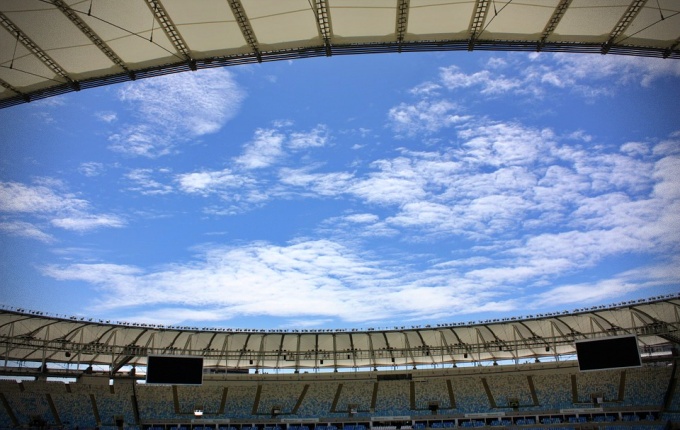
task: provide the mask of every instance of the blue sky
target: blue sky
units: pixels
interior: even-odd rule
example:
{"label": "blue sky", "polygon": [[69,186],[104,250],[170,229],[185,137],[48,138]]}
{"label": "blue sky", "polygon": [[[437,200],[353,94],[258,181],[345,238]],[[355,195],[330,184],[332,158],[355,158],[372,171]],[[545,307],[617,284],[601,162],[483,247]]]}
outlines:
{"label": "blue sky", "polygon": [[457,322],[572,309],[678,292],[680,277],[680,62],[636,57],[472,52],[367,55],[310,59],[198,71],[94,89],[1,110],[0,219],[2,305],[113,320],[207,327],[287,328],[345,328]]}

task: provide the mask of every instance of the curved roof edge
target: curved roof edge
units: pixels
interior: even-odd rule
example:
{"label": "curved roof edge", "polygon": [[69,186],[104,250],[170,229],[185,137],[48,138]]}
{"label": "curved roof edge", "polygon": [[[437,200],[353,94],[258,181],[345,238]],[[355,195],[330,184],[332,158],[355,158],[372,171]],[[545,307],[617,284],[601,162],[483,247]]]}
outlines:
{"label": "curved roof edge", "polygon": [[[396,43],[382,43],[333,46],[328,49],[323,46],[308,48],[278,51],[184,61],[132,71],[130,71],[66,83],[5,98],[0,100],[0,109],[64,94],[108,85],[172,74],[211,68],[226,67],[267,62],[309,58],[338,55],[346,55],[451,51],[472,51],[467,40],[461,41],[447,41]],[[601,44],[575,43],[547,43],[540,46],[532,42],[494,41],[477,41],[473,50],[484,51],[539,52],[614,55],[621,55],[671,59],[680,59],[680,48],[665,49],[629,46],[610,46],[605,54]]]}
{"label": "curved roof edge", "polygon": [[44,362],[74,364],[96,364],[109,366],[113,375],[124,366],[145,366],[149,355],[203,356],[205,367],[216,369],[273,369],[280,370],[385,368],[403,366],[430,366],[500,362],[511,362],[548,357],[558,360],[575,354],[575,342],[603,337],[636,335],[641,352],[651,356],[680,343],[680,295],[668,295],[604,306],[518,318],[505,318],[468,323],[358,330],[291,330],[203,329],[102,321],[79,317],[53,317],[38,311],[0,309],[0,359],[18,362]]}

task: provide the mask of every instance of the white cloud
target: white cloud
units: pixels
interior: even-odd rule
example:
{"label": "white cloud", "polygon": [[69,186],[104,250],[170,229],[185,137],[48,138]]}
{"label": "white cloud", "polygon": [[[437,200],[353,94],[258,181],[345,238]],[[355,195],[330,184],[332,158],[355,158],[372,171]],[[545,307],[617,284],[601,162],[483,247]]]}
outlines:
{"label": "white cloud", "polygon": [[12,213],[51,213],[63,211],[80,211],[84,210],[88,207],[88,203],[72,194],[59,195],[54,190],[44,186],[30,186],[15,182],[0,182],[0,211]]}
{"label": "white cloud", "polygon": [[153,175],[157,172],[152,169],[133,169],[124,176],[135,184],[130,190],[138,192],[144,195],[164,195],[173,192],[173,188],[171,185],[165,184],[153,179]]}
{"label": "white cloud", "polygon": [[393,130],[398,134],[404,134],[408,136],[412,136],[422,133],[429,134],[462,122],[468,120],[470,116],[461,116],[456,113],[461,111],[458,106],[446,100],[432,101],[427,101],[423,100],[415,104],[409,104],[403,103],[390,109],[388,113],[388,120]]}
{"label": "white cloud", "polygon": [[45,243],[52,243],[57,240],[51,235],[47,234],[31,223],[19,221],[11,221],[9,222],[0,222],[0,230],[8,234],[15,236],[33,239]]}
{"label": "white cloud", "polygon": [[169,75],[125,84],[119,92],[120,100],[129,102],[140,122],[126,124],[116,133],[110,135],[111,149],[129,155],[153,158],[172,153],[177,150],[176,146],[190,139],[219,131],[227,121],[235,116],[245,95],[235,82],[231,73],[223,69],[207,69],[184,75]]}
{"label": "white cloud", "polygon": [[376,214],[362,213],[360,214],[354,214],[343,217],[346,220],[353,223],[373,223],[378,222],[379,218]]}
{"label": "white cloud", "polygon": [[[32,216],[50,220],[52,225],[60,228],[82,232],[102,227],[122,227],[125,223],[119,216],[108,214],[90,214],[90,203],[69,193],[59,194],[56,190],[45,185],[30,186],[14,182],[1,182],[0,187],[0,210],[13,216]],[[16,234],[16,227],[23,225],[27,227],[27,223],[17,224],[15,219],[14,224],[10,224],[5,230]],[[47,239],[40,235],[38,231],[28,229],[35,238]],[[54,181],[43,179],[42,184],[50,184]],[[52,184],[56,186],[61,184]]]}
{"label": "white cloud", "polygon": [[[519,54],[502,59],[495,57],[488,61],[487,69],[467,73],[458,66],[441,67],[438,82],[426,82],[417,86],[410,92],[414,95],[425,98],[438,94],[427,89],[436,89],[440,86],[451,91],[463,89],[479,89],[479,95],[497,97],[502,94],[519,94],[524,96],[545,97],[550,91],[563,90],[589,98],[611,95],[621,86],[634,83],[647,88],[657,80],[666,77],[680,77],[680,65],[662,59],[612,55],[603,56],[587,55],[555,54],[542,53],[527,57]],[[502,69],[507,75],[500,73]]]}
{"label": "white cloud", "polygon": [[314,147],[323,147],[328,143],[329,135],[326,125],[319,125],[308,132],[294,132],[290,134],[288,144],[289,147],[293,150]]}
{"label": "white cloud", "polygon": [[80,264],[43,267],[43,274],[60,280],[89,282],[104,290],[107,295],[93,307],[99,312],[132,312],[144,320],[172,324],[193,319],[212,321],[225,318],[217,315],[226,315],[230,318],[264,316],[323,321],[338,319],[351,323],[384,319],[400,313],[407,307],[412,318],[431,317],[432,313],[461,314],[487,309],[511,308],[510,302],[492,301],[496,294],[485,289],[473,291],[458,285],[456,278],[450,279],[442,270],[426,279],[404,267],[372,258],[340,243],[326,240],[306,240],[282,246],[261,242],[247,244],[240,247],[208,247],[191,262],[174,264],[147,271],[131,266],[104,264]]}
{"label": "white cloud", "polygon": [[104,164],[97,162],[85,162],[80,164],[78,171],[85,176],[90,177],[94,177],[100,175],[105,169]]}
{"label": "white cloud", "polygon": [[187,193],[193,193],[205,195],[216,192],[220,190],[231,189],[239,189],[248,184],[252,184],[253,181],[243,176],[234,173],[229,169],[225,169],[218,171],[205,171],[188,173],[177,175],[176,180],[178,182],[180,190]]}
{"label": "white cloud", "polygon": [[155,158],[170,154],[175,152],[173,140],[173,136],[165,130],[158,130],[147,124],[126,125],[116,133],[110,135],[108,139],[111,143],[108,149],[131,156],[141,156],[149,158]]}
{"label": "white cloud", "polygon": [[78,215],[60,218],[56,218],[51,221],[54,226],[73,231],[82,232],[103,228],[119,228],[125,226],[126,222],[120,217],[113,215],[79,214]]}
{"label": "white cloud", "polygon": [[253,140],[247,143],[244,147],[244,153],[235,159],[235,162],[246,169],[256,169],[268,167],[281,159],[285,154],[283,150],[283,144],[285,139],[285,135],[275,129],[257,129]]}
{"label": "white cloud", "polygon": [[115,122],[118,118],[116,113],[111,111],[99,111],[101,112],[96,112],[95,115],[98,119],[104,122],[109,123]]}
{"label": "white cloud", "polygon": [[353,174],[346,172],[310,173],[310,168],[298,169],[282,168],[279,172],[280,183],[289,186],[298,187],[302,187],[322,196],[335,196],[344,193],[353,181]]}
{"label": "white cloud", "polygon": [[508,78],[502,75],[494,76],[489,71],[485,70],[471,74],[465,74],[456,66],[449,66],[440,70],[440,79],[445,88],[452,90],[460,88],[467,88],[475,86],[481,87],[480,94],[491,95],[508,92],[520,88],[523,84],[521,80]]}

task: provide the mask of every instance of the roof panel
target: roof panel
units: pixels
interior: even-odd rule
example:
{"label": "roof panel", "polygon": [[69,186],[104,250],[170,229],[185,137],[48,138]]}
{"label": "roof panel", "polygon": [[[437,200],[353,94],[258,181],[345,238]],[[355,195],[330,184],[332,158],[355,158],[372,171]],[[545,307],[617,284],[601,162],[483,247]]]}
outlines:
{"label": "roof panel", "polygon": [[532,0],[519,3],[503,2],[498,1],[492,4],[483,28],[485,29],[477,38],[484,39],[500,40],[504,39],[529,40],[540,40],[541,34],[553,13],[554,9],[558,4],[560,0]]}
{"label": "roof panel", "polygon": [[570,41],[581,42],[589,41],[597,43],[603,43],[607,41],[611,32],[624,14],[631,3],[631,0],[573,0],[569,8],[555,30],[554,34],[548,40]]}
{"label": "roof panel", "polygon": [[223,0],[204,0],[199,8],[195,8],[192,3],[181,0],[164,0],[163,4],[193,55],[197,58],[203,58],[209,56],[243,54],[251,51],[227,2]]}
{"label": "roof panel", "polygon": [[678,41],[678,32],[677,30],[680,26],[680,2],[674,2],[672,5],[667,3],[669,7],[661,8],[657,8],[655,4],[648,5],[643,8],[627,29],[622,36],[617,39],[617,42],[626,44],[641,45],[662,48],[669,48]]}
{"label": "roof panel", "polygon": [[333,31],[333,43],[350,43],[358,41],[365,42],[374,42],[394,40],[396,28],[396,9],[394,0],[374,0],[369,3],[361,0],[332,0],[329,7]]}
{"label": "roof panel", "polygon": [[426,40],[457,39],[467,39],[470,19],[474,9],[474,2],[466,1],[426,0],[411,0],[408,21],[407,33],[405,40],[409,41]]}
{"label": "roof panel", "polygon": [[291,0],[284,2],[273,0],[263,0],[259,2],[244,3],[244,8],[257,38],[261,51],[266,51],[274,49],[284,49],[296,46],[302,47],[320,43],[315,14],[307,0]]}

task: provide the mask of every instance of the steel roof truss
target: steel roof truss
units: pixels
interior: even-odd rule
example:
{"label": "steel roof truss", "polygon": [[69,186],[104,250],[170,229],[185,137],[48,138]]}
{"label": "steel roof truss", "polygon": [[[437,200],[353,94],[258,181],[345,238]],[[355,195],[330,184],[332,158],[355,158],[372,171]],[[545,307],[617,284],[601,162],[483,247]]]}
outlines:
{"label": "steel roof truss", "polygon": [[122,59],[110,48],[106,42],[102,40],[88,24],[79,17],[79,12],[74,10],[62,0],[50,0],[66,17],[70,19],[73,24],[80,29],[83,34],[89,38],[92,43],[96,46],[115,64],[130,75],[134,79],[132,73]]}
{"label": "steel roof truss", "polygon": [[262,62],[262,58],[257,39],[242,4],[240,0],[228,0],[229,6],[230,6],[245,40],[254,52],[256,55],[258,62]]}
{"label": "steel roof truss", "polygon": [[331,56],[332,52],[331,48],[332,30],[329,11],[328,8],[327,0],[315,0],[315,6],[314,13],[316,17],[318,31],[325,48],[326,56]]}
{"label": "steel roof truss", "polygon": [[147,5],[155,17],[155,18],[179,54],[186,60],[190,62],[191,69],[195,71],[196,67],[195,61],[192,60],[190,51],[185,41],[160,1],[161,0],[146,0]]}
{"label": "steel roof truss", "polygon": [[7,31],[16,36],[19,41],[28,50],[40,60],[44,64],[57,75],[64,79],[68,83],[76,90],[80,90],[80,85],[69,77],[66,71],[44,51],[40,48],[24,33],[7,17],[4,13],[0,12],[0,23]]}
{"label": "steel roof truss", "polygon": [[488,14],[489,7],[489,0],[476,0],[475,3],[474,12],[471,19],[468,31],[469,37],[468,47],[468,51],[472,51],[477,39],[483,28],[484,23]]}
{"label": "steel roof truss", "polygon": [[607,41],[603,45],[601,50],[602,54],[608,53],[615,40],[625,32],[632,22],[642,9],[647,0],[633,0],[623,15],[619,20],[611,32]]}
{"label": "steel roof truss", "polygon": [[398,43],[401,44],[403,43],[407,30],[408,26],[408,19],[410,7],[410,0],[398,0],[397,8],[396,27],[395,31],[396,33]]}
{"label": "steel roof truss", "polygon": [[554,10],[552,15],[541,34],[541,38],[537,46],[537,51],[541,51],[543,48],[547,40],[554,31],[564,15],[568,9],[570,4],[573,0],[561,0]]}

